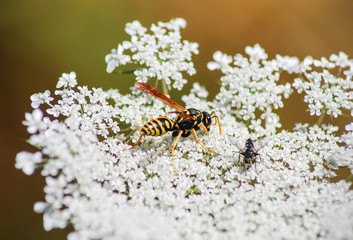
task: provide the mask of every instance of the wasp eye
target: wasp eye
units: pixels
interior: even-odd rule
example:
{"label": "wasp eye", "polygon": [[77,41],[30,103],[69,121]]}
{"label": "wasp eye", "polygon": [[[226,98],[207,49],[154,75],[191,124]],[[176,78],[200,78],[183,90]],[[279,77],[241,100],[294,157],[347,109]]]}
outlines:
{"label": "wasp eye", "polygon": [[211,123],[211,118],[209,114],[210,113],[204,112],[202,112],[203,116],[203,122],[205,126],[209,126]]}

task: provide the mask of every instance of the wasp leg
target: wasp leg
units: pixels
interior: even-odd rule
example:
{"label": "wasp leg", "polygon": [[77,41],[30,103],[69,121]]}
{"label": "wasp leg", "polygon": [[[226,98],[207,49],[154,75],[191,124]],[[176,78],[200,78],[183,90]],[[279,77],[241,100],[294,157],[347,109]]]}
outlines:
{"label": "wasp leg", "polygon": [[200,125],[206,133],[208,136],[209,134],[209,133],[207,129],[204,125],[204,124],[201,123],[198,127],[200,128]]}
{"label": "wasp leg", "polygon": [[207,148],[200,142],[196,133],[195,129],[191,129],[190,132],[192,132],[194,135],[196,142],[201,145],[204,149],[212,153],[214,153],[216,152]]}
{"label": "wasp leg", "polygon": [[178,134],[173,142],[171,146],[172,150],[172,165],[175,175],[179,175],[178,174],[175,168],[174,161],[174,149],[183,132],[183,130],[180,130],[178,133]]}
{"label": "wasp leg", "polygon": [[123,149],[123,151],[130,150],[131,150],[137,146],[141,139],[144,135],[141,135],[138,140],[135,144],[135,146],[134,144],[131,148],[127,149]]}

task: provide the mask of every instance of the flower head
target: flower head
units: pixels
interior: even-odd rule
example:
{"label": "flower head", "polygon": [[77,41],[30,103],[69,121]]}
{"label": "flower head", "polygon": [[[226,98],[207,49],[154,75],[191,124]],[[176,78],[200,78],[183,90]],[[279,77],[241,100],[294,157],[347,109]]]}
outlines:
{"label": "flower head", "polygon": [[[293,87],[297,89],[298,93],[305,92],[304,101],[307,102],[310,110],[310,114],[319,116],[323,114],[327,114],[332,116],[335,118],[342,114],[342,109],[352,109],[353,105],[353,96],[352,91],[353,87],[351,69],[343,71],[343,77],[340,76],[342,68],[348,67],[350,62],[345,58],[343,53],[340,53],[340,58],[336,55],[331,55],[332,62],[323,57],[321,60],[316,60],[312,61],[315,67],[323,68],[323,71],[315,71],[310,68],[304,69],[300,72],[302,77],[294,79]],[[338,75],[330,72],[336,67],[340,68]]]}
{"label": "flower head", "polygon": [[[301,62],[296,58],[279,56],[271,60],[259,45],[246,48],[247,57],[237,54],[233,57],[217,52],[214,56],[214,63],[208,64],[211,69],[221,70],[223,74],[220,90],[215,99],[207,101],[208,91],[196,82],[188,95],[181,96],[186,108],[198,108],[202,113],[201,118],[211,114],[212,125],[207,133],[199,123],[191,130],[181,127],[172,130],[183,130],[185,136],[177,141],[169,131],[162,136],[141,135],[140,130],[147,122],[160,116],[164,116],[174,122],[178,115],[156,98],[133,88],[132,93],[122,94],[116,89],[107,90],[77,86],[75,73],[65,74],[59,79],[54,101],[45,93],[31,96],[32,104],[38,107],[44,103],[48,104],[46,112],[37,108],[31,113],[26,113],[23,123],[31,135],[27,141],[38,149],[35,153],[21,152],[16,156],[15,167],[30,175],[37,168],[45,179],[44,200],[35,204],[34,211],[43,214],[44,228],[48,230],[72,226],[73,230],[67,239],[290,239],[349,239],[353,237],[352,209],[353,193],[350,182],[342,181],[333,182],[332,177],[336,176],[336,169],[342,167],[353,169],[353,144],[352,123],[346,126],[347,132],[341,136],[337,135],[338,126],[299,124],[293,129],[281,129],[280,116],[274,111],[285,106],[282,97],[289,97],[292,91],[292,84],[279,82],[282,71],[305,74],[308,80],[300,83],[298,79],[293,84],[296,89],[306,94],[304,98],[313,110],[321,112],[322,105],[333,115],[343,107],[353,110],[349,96],[342,93],[351,91],[351,83],[330,73],[332,63],[343,67],[347,78],[351,75],[350,61],[343,56],[333,56],[329,62],[321,60],[321,64],[310,58]],[[196,47],[179,41],[178,30],[186,25],[185,21],[177,19],[167,23],[159,23],[151,27],[152,35],[146,34],[147,30],[137,22],[126,25],[126,31],[133,36],[131,42],[122,44],[124,50],[133,52],[132,60],[149,65],[137,75],[142,80],[154,76],[165,80],[166,85],[181,88],[185,83],[178,67],[181,61],[192,63],[187,53]],[[175,175],[172,167],[170,149],[174,142],[175,165],[179,175]],[[253,153],[245,154],[247,138],[254,142]],[[131,151],[125,151],[141,137],[141,142]],[[222,127],[222,135],[216,125],[218,117]],[[110,55],[108,63],[118,59]],[[197,136],[186,136],[194,130]],[[187,45],[183,56],[179,51]],[[330,93],[333,100],[327,102]],[[322,71],[312,71],[319,67]],[[215,154],[204,149],[214,150]]]}
{"label": "flower head", "polygon": [[198,54],[198,44],[189,42],[185,40],[181,41],[180,29],[185,28],[186,24],[185,19],[177,18],[165,23],[159,21],[157,25],[153,24],[150,29],[151,33],[148,33],[146,28],[142,27],[141,23],[137,21],[126,24],[125,30],[131,37],[131,41],[126,41],[118,45],[118,49],[113,49],[111,53],[107,55],[105,59],[107,64],[107,72],[112,73],[117,67],[125,65],[129,62],[142,66],[134,70],[136,80],[146,82],[151,78],[165,81],[169,86],[173,80],[174,82],[171,86],[177,89],[181,90],[187,80],[183,78],[182,72],[185,72],[192,76],[196,71],[192,62],[192,54]]}
{"label": "flower head", "polygon": [[[256,119],[256,110],[268,113],[261,117],[268,123],[274,123],[274,126],[280,126],[276,121],[280,119],[274,116],[273,109],[283,108],[282,95],[287,99],[292,92],[291,83],[279,84],[281,67],[289,70],[288,63],[284,64],[284,59],[278,57],[274,60],[267,60],[267,54],[258,44],[253,47],[247,47],[246,52],[251,57],[248,59],[239,54],[235,55],[233,63],[230,56],[225,55],[218,51],[214,55],[215,62],[210,62],[208,66],[210,70],[219,69],[225,75],[221,77],[222,85],[220,92],[216,97],[223,105],[228,105],[238,118],[243,120]],[[268,120],[265,116],[271,116]],[[296,63],[291,63],[292,66]]]}

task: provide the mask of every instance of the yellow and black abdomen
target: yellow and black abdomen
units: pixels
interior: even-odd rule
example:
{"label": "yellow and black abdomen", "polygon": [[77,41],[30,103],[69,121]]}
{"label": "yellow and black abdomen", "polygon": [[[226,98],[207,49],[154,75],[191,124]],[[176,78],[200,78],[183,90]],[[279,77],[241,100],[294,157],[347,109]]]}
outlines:
{"label": "yellow and black abdomen", "polygon": [[140,133],[141,136],[145,135],[152,136],[159,136],[163,135],[167,132],[172,130],[174,126],[174,124],[172,120],[171,120],[166,116],[160,116],[160,117],[153,119],[152,119],[149,121],[141,128]]}

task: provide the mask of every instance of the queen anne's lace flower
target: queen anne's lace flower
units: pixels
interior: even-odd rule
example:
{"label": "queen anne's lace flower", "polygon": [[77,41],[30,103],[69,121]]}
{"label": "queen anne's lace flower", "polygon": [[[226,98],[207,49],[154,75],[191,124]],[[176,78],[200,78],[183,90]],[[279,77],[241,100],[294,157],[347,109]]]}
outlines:
{"label": "queen anne's lace flower", "polygon": [[234,111],[235,116],[240,119],[247,121],[261,116],[256,116],[255,112],[259,110],[267,114],[262,114],[261,118],[265,120],[265,123],[272,123],[276,126],[280,126],[276,120],[279,119],[272,111],[274,109],[283,108],[282,95],[287,99],[292,92],[291,83],[279,84],[280,74],[281,71],[291,69],[299,64],[292,58],[283,58],[279,56],[273,60],[267,60],[267,55],[263,49],[257,44],[253,47],[247,47],[245,52],[249,55],[249,59],[239,54],[235,55],[233,63],[231,57],[218,51],[213,56],[215,61],[208,64],[210,70],[218,69],[225,75],[221,77],[222,85],[220,92],[216,97],[222,104],[229,106],[231,111]]}
{"label": "queen anne's lace flower", "polygon": [[[323,71],[313,71],[311,67],[303,70],[300,73],[302,77],[294,80],[293,86],[297,89],[298,93],[305,92],[304,101],[307,102],[310,110],[310,114],[319,116],[323,114],[327,114],[332,116],[335,118],[342,114],[343,109],[351,110],[353,107],[353,85],[352,76],[353,62],[347,58],[346,54],[340,53],[340,57],[333,55],[330,58],[332,62],[323,57],[321,60],[314,60],[313,63],[315,67],[323,68]],[[336,66],[339,70],[335,73],[331,73]],[[348,69],[343,71],[342,69]],[[343,74],[343,76],[339,75]]]}
{"label": "queen anne's lace flower", "polygon": [[55,99],[49,95],[51,94],[49,90],[47,90],[43,93],[33,94],[30,98],[31,102],[32,100],[31,106],[34,108],[38,108],[41,104],[45,103],[50,105],[50,102]]}
{"label": "queen anne's lace flower", "polygon": [[25,174],[29,175],[33,174],[37,164],[41,163],[42,161],[43,156],[42,156],[41,152],[32,153],[26,152],[23,151],[16,155],[16,162],[15,167],[22,170]]}
{"label": "queen anne's lace flower", "polygon": [[46,128],[46,124],[43,121],[43,113],[40,109],[36,109],[31,113],[26,113],[25,115],[25,119],[26,120],[22,121],[23,125],[27,126],[27,129],[28,133],[33,134],[37,132],[38,131],[43,130]]}
{"label": "queen anne's lace flower", "polygon": [[[214,155],[202,149],[192,136],[180,139],[175,150],[175,164],[179,175],[175,176],[171,164],[170,147],[173,141],[171,133],[157,137],[145,136],[137,148],[130,151],[123,151],[139,138],[139,130],[146,121],[164,115],[175,120],[176,113],[167,113],[172,110],[153,97],[135,89],[129,94],[122,94],[116,89],[107,90],[77,86],[75,73],[63,74],[53,100],[47,92],[31,95],[32,106],[36,108],[32,113],[26,113],[24,124],[31,135],[28,142],[37,148],[35,153],[21,152],[17,154],[15,166],[30,175],[38,167],[45,179],[45,200],[35,204],[34,211],[43,214],[44,228],[48,230],[72,226],[73,230],[67,239],[285,239],[349,239],[353,237],[353,225],[352,210],[353,193],[350,189],[351,184],[345,181],[331,182],[337,168],[346,166],[353,172],[353,123],[346,126],[347,132],[340,137],[336,135],[338,127],[334,126],[299,124],[292,130],[279,130],[280,118],[273,110],[283,107],[282,97],[289,97],[292,91],[291,83],[279,84],[280,72],[311,74],[313,80],[293,83],[298,91],[302,91],[313,109],[320,111],[320,103],[338,114],[343,102],[347,100],[346,109],[353,110],[346,95],[338,96],[341,92],[350,92],[351,85],[348,81],[352,68],[346,55],[332,56],[329,62],[344,68],[346,80],[329,73],[330,64],[322,64],[324,69],[314,74],[311,70],[314,60],[307,58],[301,63],[297,58],[277,56],[274,60],[268,60],[265,51],[258,46],[245,48],[249,58],[237,54],[234,58],[218,52],[214,56],[214,62],[209,64],[209,68],[221,70],[223,74],[220,91],[214,100],[207,101],[208,93],[205,88],[195,83],[189,94],[182,97],[187,109],[193,107],[210,113],[214,111],[220,119],[222,127],[221,136],[217,126],[212,125],[208,136],[201,130],[197,131],[201,143],[218,153]],[[126,26],[126,31],[134,37],[129,46],[137,54],[149,54],[139,42],[142,38],[165,39],[160,43],[173,43],[178,34],[166,37],[166,32],[178,31],[180,27],[185,27],[185,21],[177,19],[167,23],[160,23],[151,27],[152,35],[146,35],[147,30],[136,21]],[[243,158],[238,166],[239,150],[250,137],[254,142],[255,148],[262,155],[243,173]],[[336,94],[332,101],[316,101],[306,84],[313,84],[314,94]],[[158,74],[173,76],[173,66],[167,64]],[[162,47],[150,57],[164,55]],[[146,72],[139,75],[141,80],[151,76]],[[322,84],[322,78],[326,79],[327,85]]]}
{"label": "queen anne's lace flower", "polygon": [[[126,41],[118,45],[118,49],[112,49],[112,52],[106,56],[105,60],[107,64],[107,72],[111,73],[118,67],[130,63],[134,63],[142,67],[133,71],[136,76],[136,80],[146,82],[151,78],[156,78],[165,82],[175,88],[181,90],[187,80],[183,78],[182,72],[187,72],[190,76],[196,73],[192,60],[192,54],[198,54],[198,44],[190,42],[186,40],[181,41],[180,29],[186,27],[186,20],[178,18],[166,23],[160,22],[157,25],[153,24],[150,29],[151,34],[147,33],[147,29],[143,27],[138,21],[126,24],[125,30],[131,37],[131,41]],[[172,80],[175,82],[171,85]]]}
{"label": "queen anne's lace flower", "polygon": [[68,74],[67,73],[63,73],[62,77],[60,77],[56,87],[58,88],[65,87],[75,87],[77,83],[76,77],[76,73],[74,72],[72,72]]}
{"label": "queen anne's lace flower", "polygon": [[112,49],[111,54],[106,55],[105,62],[106,60],[107,66],[107,72],[110,73],[118,66],[127,64],[131,59],[131,57],[127,55],[124,55],[123,52],[125,50],[123,46],[119,44],[117,48],[118,49]]}

